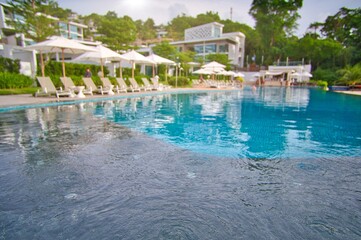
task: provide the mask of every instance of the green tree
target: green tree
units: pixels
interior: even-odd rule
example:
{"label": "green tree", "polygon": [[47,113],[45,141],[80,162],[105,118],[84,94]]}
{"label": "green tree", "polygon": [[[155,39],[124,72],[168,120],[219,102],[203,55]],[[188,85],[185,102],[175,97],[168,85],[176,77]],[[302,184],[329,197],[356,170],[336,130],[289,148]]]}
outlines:
{"label": "green tree", "polygon": [[221,20],[218,14],[211,11],[207,11],[205,14],[201,14],[197,15],[192,26],[196,26],[205,24],[213,22],[220,22]]}
{"label": "green tree", "polygon": [[313,37],[313,35],[306,35],[299,40],[297,48],[298,53],[297,54],[298,57],[301,58],[305,57],[304,61],[311,61],[314,68],[320,67],[327,68],[332,68],[336,67],[336,60],[339,58],[343,48],[341,44],[335,40],[329,39],[318,39]]}
{"label": "green tree", "polygon": [[176,60],[176,56],[178,52],[177,48],[169,43],[165,41],[158,44],[152,48],[153,52],[158,55],[162,57],[174,60]]}
{"label": "green tree", "polygon": [[194,61],[193,60],[195,56],[195,52],[191,51],[187,51],[183,52],[177,52],[176,55],[175,61],[181,63],[181,67],[183,68],[183,72],[187,75],[188,75],[189,70],[191,66],[187,63]]}
{"label": "green tree", "polygon": [[135,24],[137,28],[138,39],[145,40],[153,39],[156,38],[156,29],[155,24],[153,19],[149,18],[144,22],[143,22],[140,20],[135,21]]}
{"label": "green tree", "polygon": [[325,36],[339,42],[344,46],[353,48],[353,52],[351,62],[356,63],[361,61],[361,43],[360,39],[361,33],[361,8],[351,9],[345,8],[341,8],[335,15],[327,17],[326,21],[322,24],[321,33]]}
{"label": "green tree", "polygon": [[230,62],[228,58],[228,55],[226,54],[209,54],[208,56],[207,54],[207,59],[209,62],[214,61],[215,61],[226,66],[226,69],[230,69]]}
{"label": "green tree", "polygon": [[130,17],[126,16],[119,18],[115,12],[109,11],[107,14],[99,19],[100,21],[98,25],[98,33],[101,35],[95,39],[101,41],[110,46],[110,48],[119,50],[128,48],[127,46],[134,42],[136,38],[137,31],[135,23],[133,21]]}
{"label": "green tree", "polygon": [[12,7],[14,15],[16,16],[14,20],[9,20],[8,23],[14,27],[14,32],[9,34],[22,33],[28,38],[30,38],[37,42],[41,41],[46,40],[47,37],[58,34],[58,28],[57,21],[51,18],[51,14],[58,11],[60,9],[55,1],[49,0],[13,0],[7,3]]}
{"label": "green tree", "polygon": [[353,66],[347,66],[344,68],[338,71],[338,72],[341,76],[340,80],[348,85],[352,85],[359,84],[361,83],[361,63],[360,63]]}
{"label": "green tree", "polygon": [[167,27],[168,35],[175,40],[183,40],[184,38],[184,30],[186,29],[194,26],[195,19],[193,17],[187,16],[184,14],[182,14],[182,15],[172,19],[170,23],[169,23]]}
{"label": "green tree", "polygon": [[256,30],[259,34],[263,50],[266,56],[267,54],[266,59],[275,57],[274,54],[279,55],[279,48],[278,44],[282,41],[288,36],[291,36],[297,25],[296,21],[300,17],[296,10],[302,7],[302,0],[253,0],[250,11],[249,12],[253,17],[256,21]]}

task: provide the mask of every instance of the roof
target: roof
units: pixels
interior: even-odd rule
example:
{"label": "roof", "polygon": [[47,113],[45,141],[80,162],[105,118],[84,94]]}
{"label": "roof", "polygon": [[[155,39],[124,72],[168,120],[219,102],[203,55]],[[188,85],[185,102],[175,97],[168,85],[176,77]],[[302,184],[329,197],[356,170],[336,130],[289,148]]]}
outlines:
{"label": "roof", "polygon": [[242,37],[246,37],[245,36],[243,33],[239,32],[235,32],[231,33],[223,34],[221,37],[215,38],[199,39],[187,40],[171,42],[169,43],[172,45],[182,44],[193,43],[193,44],[197,43],[212,42],[222,40],[228,40],[234,42],[235,42],[234,36],[239,35]]}
{"label": "roof", "polygon": [[200,25],[193,27],[185,29],[188,30],[200,28],[205,27],[203,26],[213,25],[221,27],[225,26],[224,25],[217,22],[210,22],[212,23],[202,24],[204,25]]}

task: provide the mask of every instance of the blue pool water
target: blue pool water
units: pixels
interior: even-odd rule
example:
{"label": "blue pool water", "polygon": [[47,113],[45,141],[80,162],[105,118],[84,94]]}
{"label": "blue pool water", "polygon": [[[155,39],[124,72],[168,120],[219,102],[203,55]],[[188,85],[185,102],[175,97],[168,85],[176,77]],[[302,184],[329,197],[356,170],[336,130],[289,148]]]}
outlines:
{"label": "blue pool water", "polygon": [[256,91],[246,88],[239,91],[225,91],[191,94],[159,94],[107,101],[5,111],[0,114],[0,239],[361,239],[361,97],[344,95],[305,88],[261,88]]}

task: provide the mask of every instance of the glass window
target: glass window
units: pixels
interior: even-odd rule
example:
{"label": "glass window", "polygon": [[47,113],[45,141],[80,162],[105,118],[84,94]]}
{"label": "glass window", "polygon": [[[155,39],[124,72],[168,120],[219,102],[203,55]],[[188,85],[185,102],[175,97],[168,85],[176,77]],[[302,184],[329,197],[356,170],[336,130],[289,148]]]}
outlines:
{"label": "glass window", "polygon": [[220,53],[224,53],[228,52],[228,44],[223,44],[225,45],[219,45],[219,51]]}
{"label": "glass window", "polygon": [[61,32],[61,36],[65,38],[68,38],[68,36],[67,32]]}
{"label": "glass window", "polygon": [[68,30],[67,25],[66,23],[60,22],[59,23],[59,28],[62,30],[66,30],[67,31]]}
{"label": "glass window", "polygon": [[214,36],[212,37],[220,37],[221,33],[221,31],[219,27],[215,27],[214,30]]}
{"label": "glass window", "polygon": [[78,31],[78,27],[73,25],[70,25],[70,31],[73,32],[77,33]]}
{"label": "glass window", "polygon": [[71,39],[78,39],[79,38],[77,34],[71,33],[70,36]]}
{"label": "glass window", "polygon": [[208,53],[216,53],[216,44],[207,44],[205,47],[205,52]]}
{"label": "glass window", "polygon": [[194,48],[194,53],[195,51],[198,55],[199,54],[203,53],[203,45],[195,45]]}

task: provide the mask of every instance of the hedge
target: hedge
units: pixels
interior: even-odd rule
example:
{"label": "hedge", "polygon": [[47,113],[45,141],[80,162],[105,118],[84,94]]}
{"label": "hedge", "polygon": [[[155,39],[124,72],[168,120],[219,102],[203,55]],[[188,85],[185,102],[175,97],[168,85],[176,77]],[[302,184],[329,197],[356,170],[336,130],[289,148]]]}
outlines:
{"label": "hedge", "polygon": [[[179,76],[176,82],[176,77],[173,76],[173,77],[168,78],[168,84],[174,86],[180,87],[191,86],[191,82],[188,77]],[[177,81],[177,85],[176,83]]]}
{"label": "hedge", "polygon": [[0,89],[6,89],[21,88],[25,88],[30,87],[33,85],[34,81],[33,79],[27,76],[21,74],[6,72],[0,72]]}

